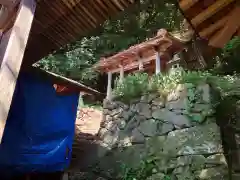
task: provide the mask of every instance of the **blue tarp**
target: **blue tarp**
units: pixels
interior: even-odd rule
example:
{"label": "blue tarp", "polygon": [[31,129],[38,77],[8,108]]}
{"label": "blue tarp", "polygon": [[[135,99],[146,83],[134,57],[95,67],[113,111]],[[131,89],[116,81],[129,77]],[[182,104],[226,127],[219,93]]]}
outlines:
{"label": "blue tarp", "polygon": [[17,85],[13,99],[13,101],[7,121],[2,143],[0,146],[0,171],[3,172],[13,173],[48,172],[60,171],[64,169],[68,166],[71,157],[72,145],[74,134],[74,127],[76,116],[78,101],[78,94],[64,95],[58,95],[51,83],[40,79],[30,74],[21,74],[18,79]]}

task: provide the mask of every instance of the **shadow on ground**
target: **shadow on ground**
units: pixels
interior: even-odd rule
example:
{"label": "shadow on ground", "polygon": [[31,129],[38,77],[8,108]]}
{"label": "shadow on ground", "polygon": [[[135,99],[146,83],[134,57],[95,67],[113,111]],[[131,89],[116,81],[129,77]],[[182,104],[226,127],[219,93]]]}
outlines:
{"label": "shadow on ground", "polygon": [[92,165],[97,161],[99,157],[98,156],[99,151],[106,149],[98,143],[99,138],[98,138],[97,134],[95,135],[87,133],[84,133],[77,131],[75,135],[75,137],[73,145],[73,150],[71,163],[69,169],[68,168],[70,178],[68,179],[73,180],[104,180],[102,173],[99,174],[99,173],[92,170],[93,169]]}

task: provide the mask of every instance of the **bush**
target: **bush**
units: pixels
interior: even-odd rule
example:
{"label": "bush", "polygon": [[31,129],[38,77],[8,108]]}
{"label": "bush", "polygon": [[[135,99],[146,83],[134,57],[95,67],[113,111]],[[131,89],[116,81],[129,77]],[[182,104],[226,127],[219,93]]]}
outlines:
{"label": "bush", "polygon": [[115,83],[114,94],[117,99],[124,102],[128,102],[132,99],[139,97],[144,94],[152,92],[156,92],[160,93],[160,95],[164,96],[176,88],[178,84],[191,83],[195,85],[206,83],[210,84],[220,91],[222,95],[232,93],[236,93],[240,94],[240,83],[238,75],[231,75],[233,76],[228,75],[224,76],[218,75],[205,71],[185,71],[180,68],[171,70],[168,74],[162,74],[154,75],[150,77],[145,73],[141,73],[131,74],[125,77],[122,83],[117,80]]}
{"label": "bush", "polygon": [[[148,157],[147,157],[141,161],[137,167],[136,168],[128,167],[128,165],[122,164],[122,168],[121,177],[122,180],[145,180],[152,176],[153,175],[157,173],[157,161],[160,159],[157,157],[152,155]],[[170,176],[166,174],[163,180],[171,180]]]}
{"label": "bush", "polygon": [[131,74],[125,77],[122,82],[121,81],[120,83],[118,78],[115,83],[114,94],[117,99],[121,99],[123,101],[127,101],[131,99],[139,97],[144,94],[151,92],[158,92],[162,94],[162,95],[167,93],[178,85],[182,80],[183,76],[186,72],[179,68],[179,69],[174,70],[169,73],[165,75],[160,74],[158,75],[149,76],[145,73],[141,73]]}
{"label": "bush", "polygon": [[135,73],[137,74],[132,74],[125,77],[121,83],[120,83],[118,78],[115,83],[114,95],[123,100],[124,101],[138,97],[142,94],[146,93],[148,90],[148,78],[149,78],[148,74],[144,73]]}
{"label": "bush", "polygon": [[227,44],[226,44],[224,48],[221,52],[217,59],[217,61],[214,69],[214,73],[225,75],[232,75],[236,73],[240,73],[240,39],[239,37],[235,37]]}
{"label": "bush", "polygon": [[180,83],[181,83],[184,72],[183,69],[179,68],[178,69],[174,69],[169,72],[168,74],[162,75],[163,74],[154,75],[150,78],[149,85],[149,89],[152,91],[158,92],[163,95],[167,94],[167,93],[173,89]]}

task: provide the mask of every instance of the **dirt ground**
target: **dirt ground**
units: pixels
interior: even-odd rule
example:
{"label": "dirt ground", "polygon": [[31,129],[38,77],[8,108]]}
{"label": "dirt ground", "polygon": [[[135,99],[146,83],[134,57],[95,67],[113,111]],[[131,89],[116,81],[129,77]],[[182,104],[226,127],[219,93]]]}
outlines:
{"label": "dirt ground", "polygon": [[79,171],[79,169],[84,169],[87,165],[87,164],[91,162],[91,158],[95,155],[97,150],[97,146],[95,144],[97,140],[97,134],[100,128],[100,124],[102,119],[102,111],[96,109],[90,108],[82,108],[78,111],[78,115],[76,120],[75,133],[75,138],[73,144],[72,161],[71,159],[70,171]]}
{"label": "dirt ground", "polygon": [[90,108],[81,108],[78,112],[78,113],[76,121],[76,126],[77,130],[78,130],[83,133],[94,135],[96,135],[100,127],[100,125],[102,118],[102,111],[96,109]]}

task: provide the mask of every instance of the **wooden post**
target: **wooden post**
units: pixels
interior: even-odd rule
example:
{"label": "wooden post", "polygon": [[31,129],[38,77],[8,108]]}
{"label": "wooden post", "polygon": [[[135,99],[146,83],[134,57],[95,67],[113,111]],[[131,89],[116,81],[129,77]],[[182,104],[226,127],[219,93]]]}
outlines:
{"label": "wooden post", "polygon": [[78,105],[79,103],[79,108],[83,108],[81,107],[84,106],[83,96],[83,92],[80,92],[79,95],[79,100]]}
{"label": "wooden post", "polygon": [[13,94],[15,90],[15,87],[18,76],[22,62],[23,57],[29,35],[34,15],[36,4],[35,0],[22,0],[19,6],[19,10],[15,21],[13,27],[8,32],[3,35],[0,47],[0,64],[1,62],[0,71],[0,142],[1,142],[5,126],[9,111],[12,100]]}
{"label": "wooden post", "polygon": [[111,93],[112,89],[111,87],[112,77],[112,72],[108,72],[108,79],[107,92],[107,97],[105,97],[109,100],[111,100],[111,99],[112,93],[111,95],[112,91]]}
{"label": "wooden post", "polygon": [[161,67],[160,56],[158,52],[156,52],[156,61],[155,65],[156,63],[156,68],[155,73],[158,74],[161,72]]}
{"label": "wooden post", "polygon": [[69,178],[68,173],[66,171],[63,176],[62,180],[68,180]]}
{"label": "wooden post", "polygon": [[142,57],[139,56],[138,59],[139,65],[139,69],[140,71],[143,70],[143,62]]}
{"label": "wooden post", "polygon": [[122,83],[124,78],[124,68],[121,64],[120,66],[120,80],[119,78],[120,83]]}

